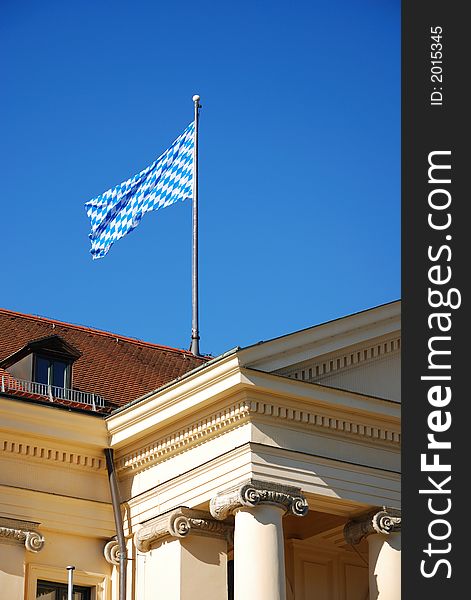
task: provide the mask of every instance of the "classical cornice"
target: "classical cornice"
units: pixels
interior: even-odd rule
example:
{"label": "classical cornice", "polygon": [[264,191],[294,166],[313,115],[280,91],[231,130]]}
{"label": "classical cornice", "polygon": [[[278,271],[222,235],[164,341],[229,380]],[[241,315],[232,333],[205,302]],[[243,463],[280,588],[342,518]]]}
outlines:
{"label": "classical cornice", "polygon": [[398,509],[383,507],[382,510],[370,512],[362,517],[357,518],[350,521],[345,525],[343,532],[345,540],[348,544],[355,545],[372,534],[379,534],[388,535],[392,533],[400,531],[401,527],[401,511]]}
{"label": "classical cornice", "polygon": [[40,552],[45,544],[45,538],[36,529],[40,523],[29,522],[10,519],[0,518],[0,541],[6,541],[17,542],[24,545],[27,550],[34,553]]}
{"label": "classical cornice", "polygon": [[240,426],[247,421],[250,414],[250,405],[245,401],[240,401],[213,413],[202,419],[197,420],[193,423],[174,432],[119,458],[116,462],[116,470],[121,471],[131,470],[139,471],[147,468],[180,452],[185,451],[195,445],[206,441],[224,432]]}
{"label": "classical cornice", "polygon": [[362,419],[361,415],[348,414],[345,410],[336,410],[334,406],[329,412],[320,407],[310,407],[298,404],[267,401],[257,398],[248,402],[248,412],[252,415],[259,415],[269,419],[288,421],[311,429],[314,428],[342,435],[351,435],[373,440],[399,445],[400,439],[399,422],[395,428],[390,422],[386,423],[376,418],[376,424],[372,424],[370,418]]}
{"label": "classical cornice", "polygon": [[103,448],[108,446],[108,436],[104,419],[93,412],[85,414],[72,411],[51,409],[42,405],[7,398],[0,395],[0,422],[3,431],[8,431],[11,438],[18,440],[23,437],[37,440],[40,446],[43,439],[45,444],[50,444],[55,447],[78,447],[90,453],[101,452]]}
{"label": "classical cornice", "polygon": [[238,352],[241,364],[270,372],[280,370],[312,359],[323,355],[336,353],[347,347],[363,344],[375,338],[397,334],[400,329],[400,302],[395,302],[364,311],[299,331],[242,349]]}
{"label": "classical cornice", "polygon": [[121,472],[139,472],[184,451],[242,425],[252,419],[260,418],[274,422],[284,423],[304,429],[313,430],[369,442],[399,448],[400,442],[399,424],[395,428],[391,423],[375,424],[362,422],[358,415],[348,416],[344,413],[320,410],[314,407],[300,406],[296,407],[292,404],[247,398],[232,404],[169,434],[120,457],[116,462],[116,469]]}
{"label": "classical cornice", "polygon": [[241,378],[238,359],[236,353],[230,353],[206,364],[203,369],[198,369],[150,394],[136,403],[124,408],[106,419],[107,428],[110,436],[110,445],[116,448],[134,441],[153,428],[167,425],[174,420],[178,419],[183,411],[194,410],[212,402],[217,398],[228,394],[241,385]]}
{"label": "classical cornice", "polygon": [[212,516],[216,519],[221,520],[225,519],[237,509],[243,507],[255,507],[262,504],[272,504],[280,506],[284,508],[286,512],[289,512],[296,516],[302,516],[306,515],[309,509],[308,504],[300,489],[290,486],[286,486],[270,482],[254,480],[250,481],[221,493],[211,499],[210,504],[210,511]]}
{"label": "classical cornice", "polygon": [[24,441],[17,441],[9,439],[0,439],[0,455],[8,456],[18,458],[30,458],[43,461],[47,463],[62,464],[68,468],[79,468],[96,471],[106,470],[104,458],[87,454],[81,451],[73,452],[56,446]]}
{"label": "classical cornice", "polygon": [[69,496],[43,491],[0,484],[0,514],[8,514],[17,519],[27,518],[40,521],[45,530],[59,531],[70,534],[80,536],[110,538],[115,530],[112,507],[110,502],[104,502]]}
{"label": "classical cornice", "polygon": [[145,552],[149,551],[152,545],[168,537],[180,538],[184,538],[191,534],[202,535],[208,537],[215,537],[224,538],[230,540],[232,535],[233,527],[229,524],[216,521],[209,515],[202,511],[194,510],[184,507],[179,508],[154,518],[142,525],[134,535],[134,540],[136,548],[141,552]]}
{"label": "classical cornice", "polygon": [[398,334],[375,342],[374,340],[360,345],[348,351],[337,352],[322,359],[321,360],[314,358],[302,364],[293,365],[287,368],[278,370],[277,373],[294,379],[309,381],[317,381],[318,379],[335,373],[342,372],[365,365],[386,357],[399,354],[401,346],[401,338]]}

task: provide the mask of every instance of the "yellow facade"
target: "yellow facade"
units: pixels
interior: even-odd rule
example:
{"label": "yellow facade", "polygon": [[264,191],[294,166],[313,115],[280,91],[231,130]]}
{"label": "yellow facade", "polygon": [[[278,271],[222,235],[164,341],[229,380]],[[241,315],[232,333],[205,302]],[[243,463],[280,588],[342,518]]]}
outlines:
{"label": "yellow facade", "polygon": [[[397,600],[400,580],[398,571],[400,508],[400,400],[397,387],[400,327],[400,304],[395,303],[251,347],[234,350],[106,416],[31,402],[0,394],[0,597],[10,600],[36,600],[38,581],[67,583],[67,565],[75,565],[74,584],[91,589],[92,600],[119,600],[119,568],[116,557],[116,531],[104,450],[112,447],[121,500],[121,514],[127,546],[126,600],[226,600],[233,564],[236,600],[245,600],[248,591],[261,600],[298,600],[320,598],[336,600],[365,600],[369,591],[371,600]],[[344,536],[345,524],[353,522],[350,544]],[[36,539],[36,548],[27,545],[27,539]]]}

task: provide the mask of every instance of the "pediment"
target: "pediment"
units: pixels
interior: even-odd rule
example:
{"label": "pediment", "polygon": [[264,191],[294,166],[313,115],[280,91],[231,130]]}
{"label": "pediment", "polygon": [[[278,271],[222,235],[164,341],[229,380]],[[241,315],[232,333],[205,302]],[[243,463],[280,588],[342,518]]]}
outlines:
{"label": "pediment", "polygon": [[334,353],[328,354],[276,371],[279,375],[363,394],[396,401],[400,401],[401,397],[400,383],[401,379],[401,339],[399,334],[378,337],[365,343],[343,349]]}
{"label": "pediment", "polygon": [[400,401],[400,313],[401,303],[397,301],[297,332],[243,349],[239,353],[241,365],[292,378],[382,398]]}

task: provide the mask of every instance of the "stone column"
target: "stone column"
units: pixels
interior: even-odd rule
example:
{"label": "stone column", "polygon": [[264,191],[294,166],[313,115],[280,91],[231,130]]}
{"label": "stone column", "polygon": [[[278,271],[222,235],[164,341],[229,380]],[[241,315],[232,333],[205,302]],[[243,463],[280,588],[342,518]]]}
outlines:
{"label": "stone column", "polygon": [[0,517],[0,596],[12,600],[22,600],[24,596],[25,556],[25,551],[36,553],[42,550],[45,542],[44,538],[37,530],[39,523],[35,523]]}
{"label": "stone column", "polygon": [[[214,520],[205,512],[179,507],[179,508],[159,516],[142,525],[133,537],[138,553],[137,587],[143,600],[227,600],[227,540],[232,538],[233,526]],[[104,553],[112,554],[109,549]]]}
{"label": "stone column", "polygon": [[308,513],[308,504],[298,488],[260,481],[253,480],[220,494],[211,500],[210,509],[212,516],[218,519],[224,519],[230,514],[235,514],[234,547],[234,600],[246,600],[251,597],[260,600],[286,600],[284,548],[282,517],[288,511],[300,517]]}
{"label": "stone column", "polygon": [[401,510],[383,507],[382,510],[371,512],[347,523],[344,529],[344,536],[347,543],[354,545],[366,538],[368,542],[369,554],[369,578],[370,600],[400,600],[401,596],[401,539],[400,535],[401,523]]}

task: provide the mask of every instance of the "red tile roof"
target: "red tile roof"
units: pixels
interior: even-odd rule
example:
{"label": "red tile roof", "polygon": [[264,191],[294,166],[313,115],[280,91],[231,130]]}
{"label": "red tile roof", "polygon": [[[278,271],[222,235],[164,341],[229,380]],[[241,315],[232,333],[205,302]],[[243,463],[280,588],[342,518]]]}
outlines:
{"label": "red tile roof", "polygon": [[103,396],[110,407],[121,406],[153,390],[158,388],[206,362],[210,357],[196,357],[187,351],[154,344],[82,326],[65,323],[47,318],[19,313],[0,308],[0,361],[15,353],[32,340],[51,335],[58,335],[80,351],[82,355],[73,363],[73,388]]}

